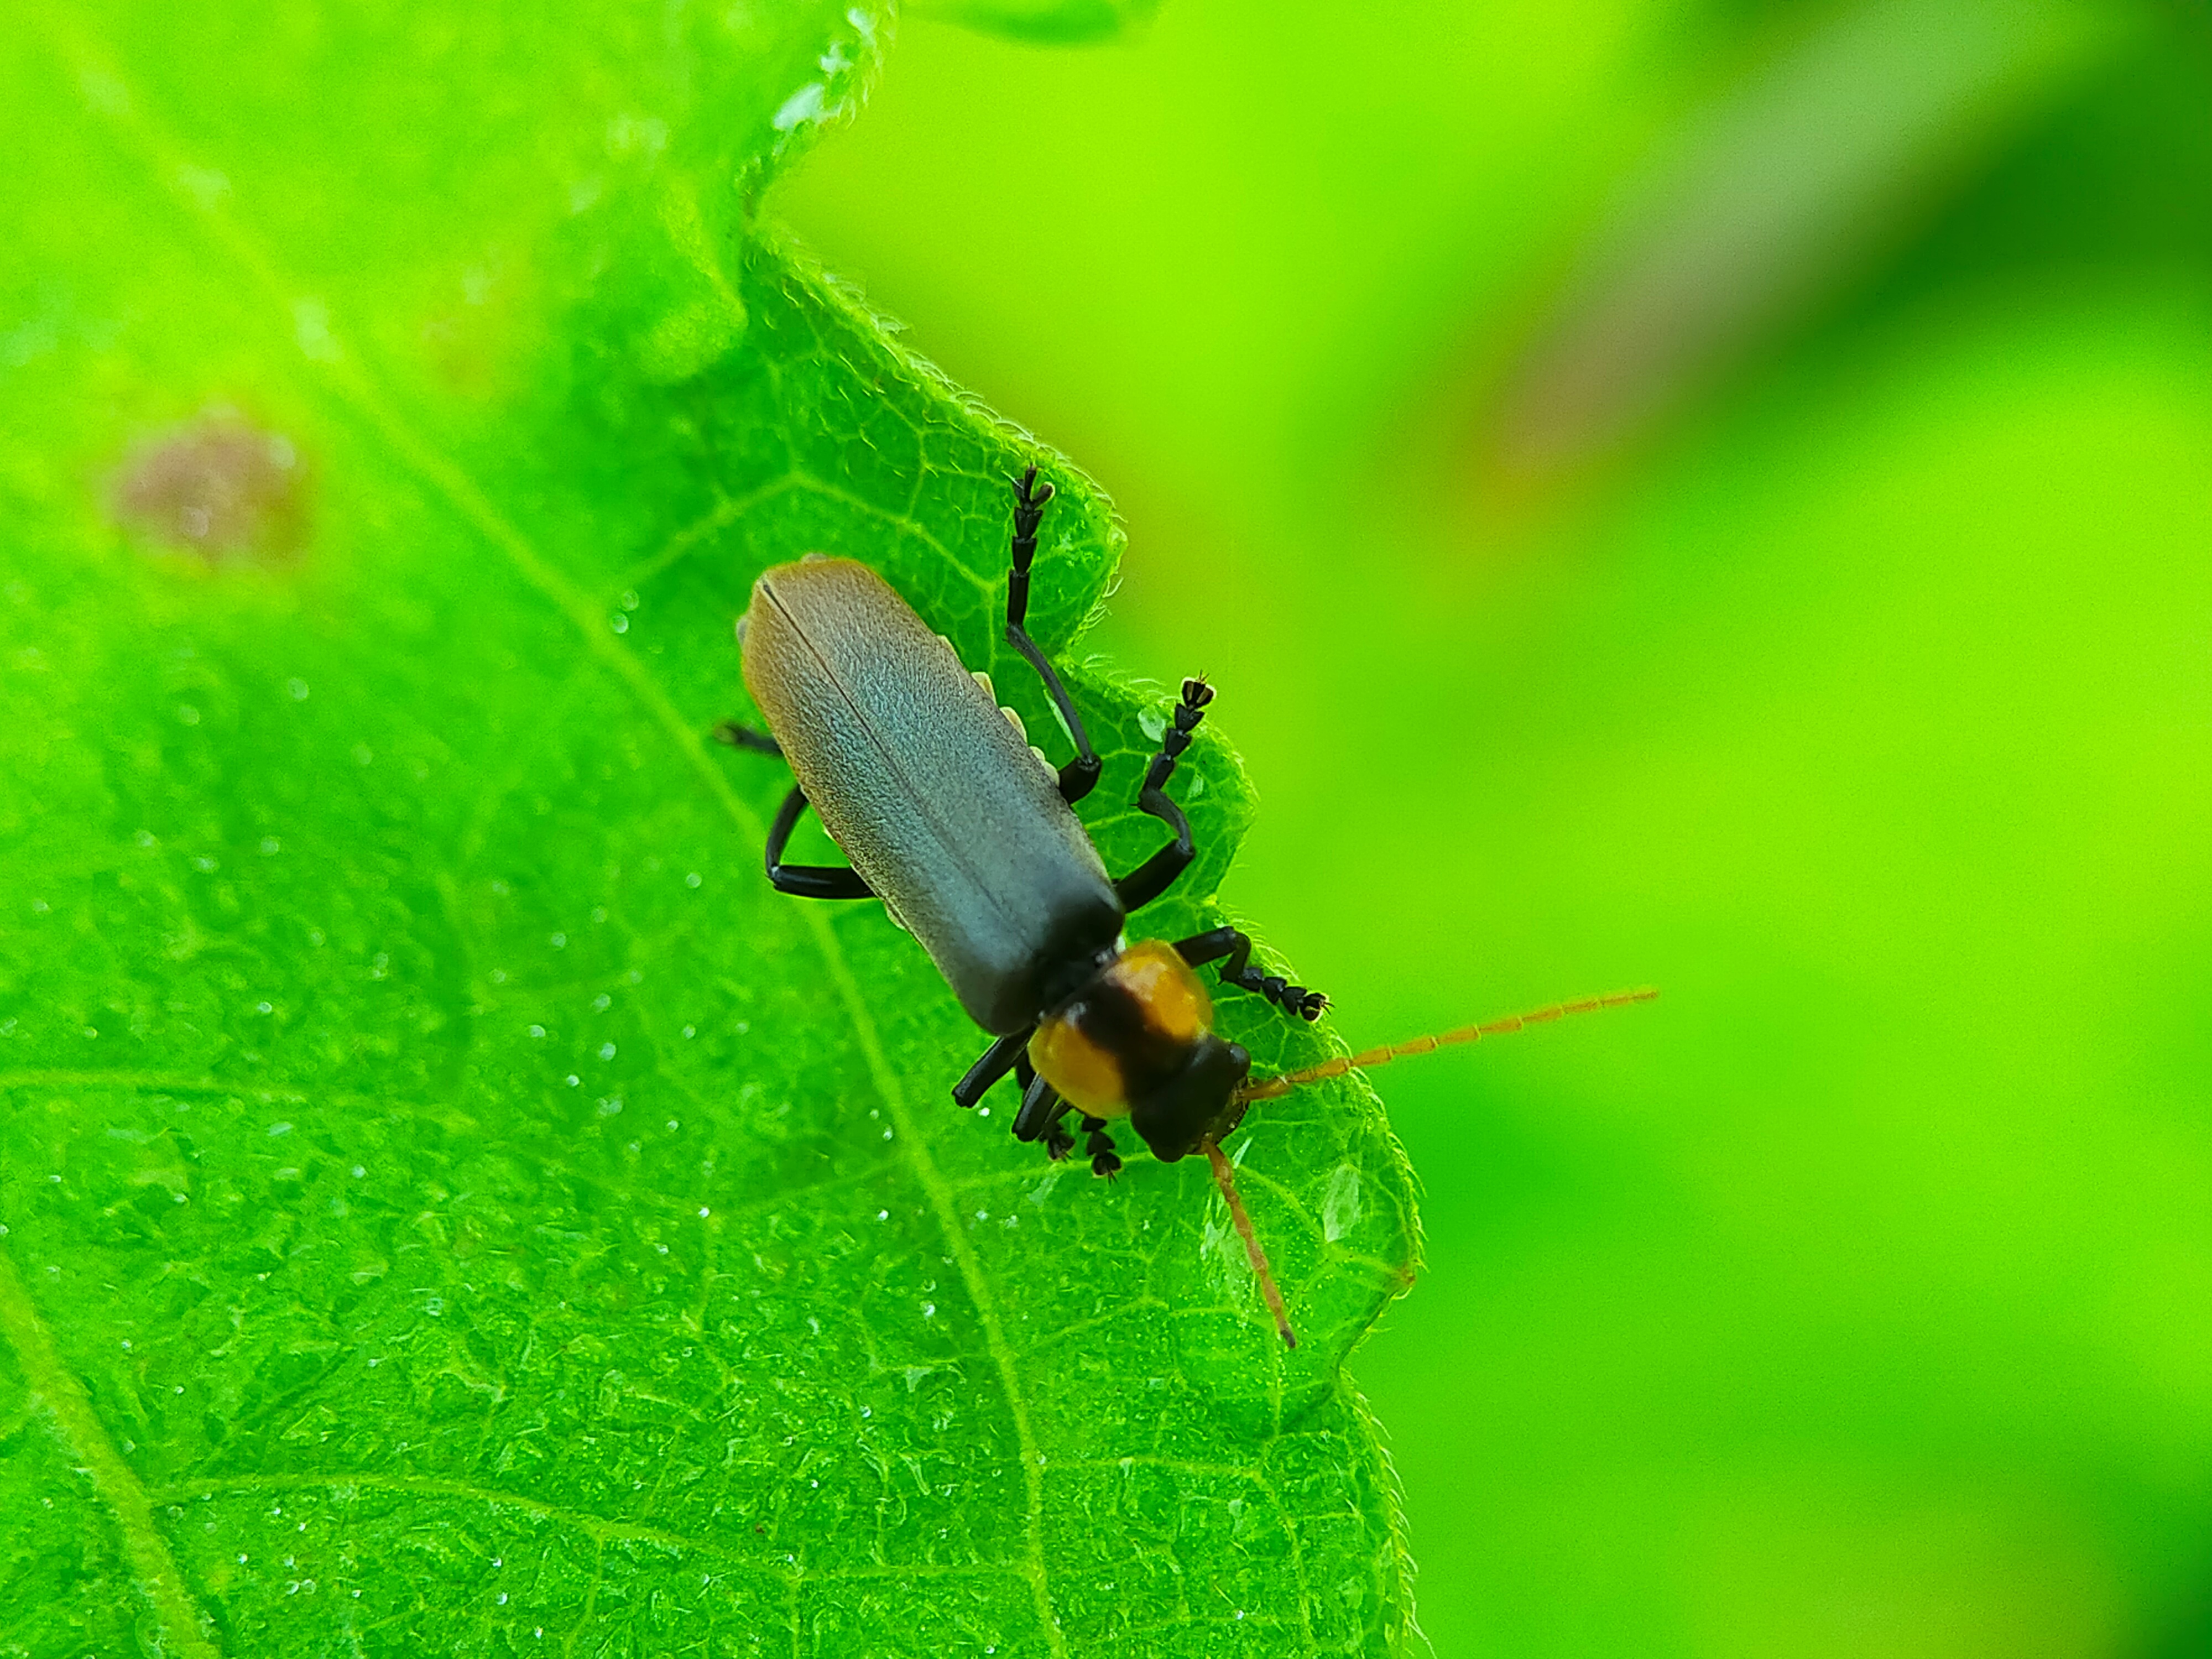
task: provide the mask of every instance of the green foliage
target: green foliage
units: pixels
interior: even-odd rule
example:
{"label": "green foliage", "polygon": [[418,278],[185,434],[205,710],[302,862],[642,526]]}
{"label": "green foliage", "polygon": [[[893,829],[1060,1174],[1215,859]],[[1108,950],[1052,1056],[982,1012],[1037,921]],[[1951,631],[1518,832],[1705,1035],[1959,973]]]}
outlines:
{"label": "green foliage", "polygon": [[[1110,636],[1133,659],[1204,662],[1223,687],[1267,806],[1226,886],[1338,1000],[1330,1019],[1356,1046],[1583,988],[1655,981],[1656,1007],[1378,1075],[1425,1186],[1422,1292],[1354,1361],[1404,1477],[1424,1625],[1441,1653],[1531,1659],[2094,1659],[2212,1654],[2212,15],[2201,7],[1869,0],[1822,7],[1533,0],[1306,9],[1229,0],[1170,6],[1139,50],[1047,55],[916,27],[867,123],[799,168],[781,205],[994,395],[1115,458],[1133,537]],[[1631,415],[1600,457],[1499,489],[1500,392],[1530,388],[1533,343],[1564,412]],[[1000,181],[1028,167],[1089,239],[1020,240]],[[1767,249],[1821,256],[1809,289],[1708,233],[1724,199]],[[1870,145],[1892,155],[1873,221],[1832,210]],[[1899,118],[1948,86],[1943,121]],[[1009,314],[1055,319],[1042,344]]]}
{"label": "green foliage", "polygon": [[[1054,1167],[945,1095],[982,1039],[878,906],[814,906],[771,894],[757,869],[779,769],[709,742],[717,717],[744,714],[730,625],[761,567],[816,547],[867,556],[1047,735],[1051,716],[994,632],[1012,469],[1036,459],[1061,486],[1041,552],[1037,631],[1063,653],[1109,582],[1119,541],[1106,501],[1066,463],[977,409],[747,215],[781,155],[854,106],[878,59],[884,15],[826,3],[708,15],[639,6],[441,16],[308,6],[76,15],[0,40],[8,152],[0,332],[0,1652],[1390,1652],[1411,1627],[1390,1476],[1340,1360],[1413,1269],[1410,1176],[1365,1089],[1316,1090],[1255,1117],[1243,1175],[1304,1341],[1281,1350],[1202,1166],[1136,1160],[1115,1188]],[[1117,868],[1158,840],[1127,804],[1169,699],[1089,667],[1074,674],[1109,763],[1092,827]],[[1206,856],[1146,932],[1197,929],[1252,807],[1234,757],[1210,725],[1182,777]],[[1318,1040],[1231,996],[1222,1022],[1268,1066],[1319,1054]]]}
{"label": "green foliage", "polygon": [[1040,44],[1083,44],[1122,37],[1148,24],[1158,10],[1158,0],[923,0],[907,9],[910,15],[951,21],[981,32]]}

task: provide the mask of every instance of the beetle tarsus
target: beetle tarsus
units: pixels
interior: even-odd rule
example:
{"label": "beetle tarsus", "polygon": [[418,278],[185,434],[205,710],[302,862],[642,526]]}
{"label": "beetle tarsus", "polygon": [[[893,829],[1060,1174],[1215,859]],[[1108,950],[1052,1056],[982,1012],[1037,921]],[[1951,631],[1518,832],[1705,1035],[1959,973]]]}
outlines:
{"label": "beetle tarsus", "polygon": [[1301,984],[1291,984],[1279,973],[1268,973],[1255,984],[1250,980],[1240,980],[1246,991],[1256,991],[1297,1020],[1317,1021],[1322,1009],[1328,1009],[1330,1001],[1318,991],[1309,991]]}
{"label": "beetle tarsus", "polygon": [[[1049,479],[1038,483],[1036,466],[1033,464],[1027,466],[1018,478],[1010,478],[1014,489],[1017,502],[1018,536],[1033,533],[1036,520],[1057,492]],[[1029,521],[1025,526],[1021,523],[1025,517]]]}
{"label": "beetle tarsus", "polygon": [[1204,710],[1215,699],[1215,690],[1201,677],[1184,680],[1180,700],[1172,714],[1172,728],[1164,734],[1161,750],[1147,768],[1146,789],[1162,789],[1175,770],[1182,755],[1188,750],[1194,732],[1204,719]]}
{"label": "beetle tarsus", "polygon": [[[1057,493],[1049,477],[1040,485],[1035,464],[1024,468],[1020,478],[1006,472],[1006,483],[1012,483],[1015,516],[1044,514],[1044,505]],[[1020,536],[1025,531],[1014,531]],[[1030,525],[1028,529],[1036,529],[1036,525]]]}
{"label": "beetle tarsus", "polygon": [[1181,697],[1174,711],[1171,727],[1164,734],[1161,749],[1148,765],[1138,803],[1140,811],[1162,821],[1175,833],[1175,840],[1115,884],[1125,909],[1132,912],[1157,899],[1194,861],[1195,847],[1188,818],[1164,791],[1215,693],[1202,676],[1184,680]]}
{"label": "beetle tarsus", "polygon": [[1232,982],[1264,997],[1280,1006],[1286,1014],[1310,1022],[1317,1019],[1328,1004],[1324,994],[1286,981],[1281,975],[1261,975],[1255,969],[1247,969],[1240,975],[1233,975],[1224,970],[1223,978],[1225,982]]}
{"label": "beetle tarsus", "polygon": [[1013,483],[1016,501],[1012,551],[1012,580],[1010,585],[1009,627],[1020,628],[1024,624],[1030,568],[1044,509],[1056,493],[1050,481],[1036,483],[1037,468],[1032,465]]}
{"label": "beetle tarsus", "polygon": [[1050,481],[1038,482],[1034,465],[1012,482],[1016,498],[1007,604],[1006,640],[1036,671],[1078,750],[1077,758],[1059,769],[1058,787],[1062,799],[1073,806],[1094,788],[1103,769],[1073,698],[1025,628],[1036,538],[1045,507],[1056,494]]}
{"label": "beetle tarsus", "polygon": [[1285,1013],[1310,1023],[1318,1019],[1328,1004],[1324,994],[1287,982],[1282,976],[1262,975],[1255,969],[1248,967],[1233,974],[1225,965],[1221,975],[1224,983],[1233,983],[1262,996],[1279,1006]]}
{"label": "beetle tarsus", "polygon": [[1075,1144],[1073,1134],[1055,1124],[1047,1133],[1044,1139],[1045,1150],[1048,1159],[1056,1163],[1065,1160],[1072,1152]]}
{"label": "beetle tarsus", "polygon": [[1090,1158],[1093,1176],[1110,1179],[1122,1168],[1122,1162],[1115,1153],[1114,1140],[1106,1131],[1105,1120],[1085,1115],[1080,1124],[1085,1133],[1085,1152]]}
{"label": "beetle tarsus", "polygon": [[1218,981],[1261,995],[1293,1017],[1310,1022],[1318,1019],[1329,1004],[1323,993],[1290,983],[1279,975],[1266,975],[1250,963],[1253,945],[1249,936],[1235,927],[1224,927],[1177,942],[1174,948],[1193,967],[1219,960]]}

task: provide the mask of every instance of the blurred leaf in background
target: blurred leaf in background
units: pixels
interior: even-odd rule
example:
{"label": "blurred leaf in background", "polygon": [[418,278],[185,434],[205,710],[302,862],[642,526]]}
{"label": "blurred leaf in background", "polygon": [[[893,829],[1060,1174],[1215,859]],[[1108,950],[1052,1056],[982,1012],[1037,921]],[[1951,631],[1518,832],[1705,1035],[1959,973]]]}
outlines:
{"label": "blurred leaf in background", "polygon": [[1237,733],[1265,805],[1226,889],[1327,989],[1355,1043],[1644,978],[1666,988],[1656,1010],[1388,1073],[1394,1118],[1424,1175],[1430,1270],[1355,1369],[1392,1431],[1428,1633],[1450,1656],[2177,1656],[2212,1644],[2212,35],[2197,4],[1387,3],[1350,10],[1192,0],[1126,46],[1060,55],[916,24],[868,125],[817,152],[778,198],[817,248],[998,404],[1066,437],[1112,479],[1132,539],[1109,637],[1132,657],[1206,666],[1246,714]]}
{"label": "blurred leaf in background", "polygon": [[[1237,1151],[1305,1342],[1284,1352],[1200,1160],[1075,1180],[945,1095],[984,1041],[880,906],[810,906],[761,879],[763,830],[789,778],[708,738],[740,698],[732,623],[762,567],[818,548],[867,556],[1054,743],[1035,679],[1002,647],[1010,471],[1036,460],[1055,478],[1032,626],[1064,651],[1110,580],[1121,539],[1098,490],[915,359],[752,213],[765,180],[816,132],[854,113],[885,46],[889,14],[838,3],[771,9],[52,8],[0,36],[0,1653],[1095,1653],[1401,1650],[1411,1618],[1392,1477],[1340,1360],[1413,1270],[1411,1178],[1371,1092],[1345,1084],[1271,1106]],[[1131,804],[1170,699],[1091,666],[1073,676],[1109,766],[1090,821],[1109,865],[1127,869],[1161,838]],[[1146,930],[1197,932],[1251,812],[1224,703],[1177,779],[1205,854]],[[1268,1067],[1325,1050],[1249,997],[1224,996],[1220,1019]]]}
{"label": "blurred leaf in background", "polygon": [[1158,0],[916,0],[903,9],[907,17],[952,22],[1017,40],[1062,45],[1094,43],[1119,37],[1140,28],[1158,10]]}

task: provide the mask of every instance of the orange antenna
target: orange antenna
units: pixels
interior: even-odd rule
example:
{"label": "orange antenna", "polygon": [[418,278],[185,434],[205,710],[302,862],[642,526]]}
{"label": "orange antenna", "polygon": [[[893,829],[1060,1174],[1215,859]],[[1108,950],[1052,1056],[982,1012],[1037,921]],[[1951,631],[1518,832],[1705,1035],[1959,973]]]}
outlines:
{"label": "orange antenna", "polygon": [[[1259,1080],[1239,1090],[1237,1099],[1243,1103],[1280,1097],[1296,1087],[1338,1077],[1355,1068],[1368,1068],[1449,1045],[1471,1043],[1566,1018],[1654,1000],[1659,994],[1656,988],[1647,988],[1552,1005],[1537,1010],[1394,1045],[1383,1045],[1354,1055],[1334,1058],[1316,1066]],[[1255,1266],[1261,1265],[1256,1246],[1253,1246]]]}
{"label": "orange antenna", "polygon": [[1284,1342],[1292,1349],[1297,1342],[1288,1321],[1284,1300],[1273,1278],[1268,1262],[1235,1187],[1232,1167],[1219,1148],[1218,1142],[1209,1139],[1203,1144],[1215,1178],[1230,1211],[1235,1226],[1246,1248],[1249,1259]]}

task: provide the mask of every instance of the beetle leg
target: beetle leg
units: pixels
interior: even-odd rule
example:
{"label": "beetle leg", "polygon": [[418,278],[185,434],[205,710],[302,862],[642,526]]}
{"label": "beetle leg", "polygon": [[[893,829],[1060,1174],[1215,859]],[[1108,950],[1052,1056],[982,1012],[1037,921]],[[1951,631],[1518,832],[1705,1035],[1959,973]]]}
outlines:
{"label": "beetle leg", "polygon": [[[878,896],[857,872],[847,867],[785,866],[781,857],[798,821],[808,804],[802,790],[795,787],[787,795],[771,827],[764,851],[764,862],[769,883],[779,891],[795,896],[830,899],[855,899]],[[771,735],[726,720],[714,726],[712,735],[725,744],[783,758],[783,750]]]}
{"label": "beetle leg", "polygon": [[1224,927],[1177,942],[1174,947],[1188,963],[1195,966],[1219,960],[1218,981],[1260,994],[1280,1006],[1285,1012],[1309,1021],[1318,1019],[1329,1000],[1322,993],[1288,983],[1280,976],[1264,975],[1249,963],[1253,946],[1249,936],[1235,927]]}
{"label": "beetle leg", "polygon": [[1033,1031],[1035,1027],[998,1039],[978,1059],[951,1092],[957,1104],[966,1109],[975,1107],[988,1091],[1025,1058],[1026,1046]]}
{"label": "beetle leg", "polygon": [[[803,791],[795,787],[787,795],[771,827],[764,851],[764,862],[769,883],[779,891],[795,896],[830,899],[860,899],[877,896],[860,875],[849,868],[784,865],[781,857],[798,821],[808,805]],[[772,735],[726,720],[714,726],[712,736],[728,745],[783,758],[783,750]]]}
{"label": "beetle leg", "polygon": [[1045,1136],[1068,1108],[1051,1085],[1036,1073],[1024,1054],[1016,1062],[1015,1072],[1024,1088],[1024,1097],[1012,1127],[1014,1135],[1024,1141],[1033,1141]]}
{"label": "beetle leg", "polygon": [[722,720],[714,727],[711,734],[716,740],[732,747],[749,750],[781,758],[783,751],[775,739],[770,735],[747,726],[735,720]]}
{"label": "beetle leg", "polygon": [[1038,484],[1033,465],[1014,483],[1016,501],[1007,607],[1006,640],[1036,670],[1078,750],[1077,757],[1059,770],[1059,792],[1071,806],[1084,798],[1097,783],[1103,769],[1073,699],[1024,626],[1037,531],[1046,506],[1055,493],[1049,481]]}
{"label": "beetle leg", "polygon": [[1060,1120],[1073,1109],[1041,1077],[1036,1075],[1024,1052],[1015,1066],[1016,1075],[1024,1088],[1024,1103],[1014,1125],[1014,1133],[1024,1140],[1042,1139],[1048,1160],[1057,1163],[1066,1158],[1074,1145],[1073,1137],[1061,1127]]}
{"label": "beetle leg", "polygon": [[1138,804],[1141,811],[1161,820],[1173,830],[1176,839],[1115,884],[1125,910],[1133,912],[1158,897],[1194,860],[1195,849],[1187,817],[1164,792],[1215,692],[1202,678],[1185,679],[1181,700],[1174,711],[1172,727],[1164,734],[1161,750],[1148,765]]}
{"label": "beetle leg", "polygon": [[[1022,1111],[1013,1118],[1013,1132],[1027,1142],[1044,1139],[1044,1154],[1056,1164],[1075,1145],[1075,1138],[1060,1127],[1060,1120],[1075,1109],[1054,1092],[1051,1085],[1041,1079],[1025,1053],[1013,1066],[1013,1075],[1022,1085]],[[1021,1133],[1025,1124],[1030,1133]]]}
{"label": "beetle leg", "polygon": [[1115,1143],[1106,1131],[1104,1120],[1086,1115],[1080,1122],[1086,1134],[1085,1152],[1091,1158],[1093,1176],[1111,1179],[1124,1166],[1114,1150]]}
{"label": "beetle leg", "polygon": [[786,866],[781,860],[799,818],[809,804],[802,790],[794,787],[786,798],[767,838],[764,863],[769,878],[778,891],[801,896],[830,899],[859,899],[877,896],[858,872],[848,867]]}
{"label": "beetle leg", "polygon": [[[764,864],[769,879],[776,890],[794,896],[830,899],[860,899],[877,896],[860,875],[848,867],[786,866],[781,857],[798,821],[808,805],[803,791],[795,787],[787,795],[771,827],[764,850]],[[712,736],[728,745],[782,757],[781,746],[773,737],[729,720],[715,726]]]}

